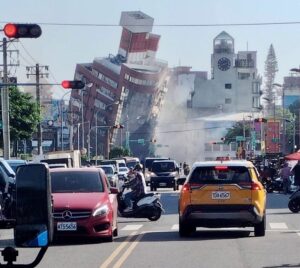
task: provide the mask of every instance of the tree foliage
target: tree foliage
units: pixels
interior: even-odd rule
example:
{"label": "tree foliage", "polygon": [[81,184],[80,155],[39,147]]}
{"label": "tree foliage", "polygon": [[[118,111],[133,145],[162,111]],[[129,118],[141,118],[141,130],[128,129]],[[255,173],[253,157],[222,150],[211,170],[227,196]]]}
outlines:
{"label": "tree foliage", "polygon": [[130,156],[130,154],[129,150],[123,147],[116,147],[112,148],[109,154],[109,157],[112,158],[127,156]]}
{"label": "tree foliage", "polygon": [[231,128],[229,128],[227,133],[225,137],[225,143],[229,143],[228,144],[231,142],[236,141],[236,136],[243,136],[248,137],[250,136],[251,126],[251,122],[249,121],[238,121],[240,122],[236,122]]}
{"label": "tree foliage", "polygon": [[39,109],[36,103],[32,101],[32,97],[29,94],[20,92],[17,87],[11,87],[9,91],[10,107],[10,133],[11,141],[13,141],[25,139],[29,139],[36,130],[37,126],[41,119],[39,113]]}
{"label": "tree foliage", "polygon": [[274,48],[272,44],[271,44],[269,48],[267,57],[265,63],[265,70],[264,75],[265,81],[263,90],[265,99],[267,100],[266,109],[270,115],[273,105],[275,105],[275,99],[276,95],[274,91],[274,86],[276,73],[278,70],[278,65]]}

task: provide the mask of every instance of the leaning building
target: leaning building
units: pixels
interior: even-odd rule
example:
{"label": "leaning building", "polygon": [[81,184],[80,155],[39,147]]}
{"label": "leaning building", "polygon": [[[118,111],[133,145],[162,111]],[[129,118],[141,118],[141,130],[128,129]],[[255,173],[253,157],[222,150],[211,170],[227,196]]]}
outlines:
{"label": "leaning building", "polygon": [[[107,158],[112,145],[127,147],[133,154],[142,158],[149,155],[156,122],[166,90],[168,79],[168,67],[167,62],[156,59],[160,36],[152,33],[154,19],[139,11],[121,13],[120,25],[123,29],[117,55],[111,54],[107,57],[95,58],[92,63],[86,63],[76,64],[75,79],[85,82],[86,86],[83,90],[72,90],[70,102],[70,109],[72,114],[74,130],[73,140],[74,148],[89,148],[91,157],[97,154]],[[113,128],[119,125],[124,128]]]}

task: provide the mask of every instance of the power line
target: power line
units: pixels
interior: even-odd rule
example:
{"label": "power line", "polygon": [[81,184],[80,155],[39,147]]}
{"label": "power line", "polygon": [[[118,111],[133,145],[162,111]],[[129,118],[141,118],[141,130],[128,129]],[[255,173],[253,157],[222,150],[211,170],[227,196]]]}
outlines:
{"label": "power line", "polygon": [[[216,27],[237,26],[261,26],[282,25],[291,25],[300,24],[300,21],[283,21],[279,22],[261,22],[239,23],[224,23],[202,24],[153,24],[154,27]],[[35,22],[40,25],[51,26],[61,26],[82,27],[119,27],[121,26],[118,24],[110,24],[102,23],[98,24],[94,23],[68,23],[48,22]],[[140,27],[149,26],[147,25],[141,24],[139,25],[120,25],[122,26],[133,26]],[[0,23],[6,24],[9,21],[0,21]],[[21,22],[15,22],[18,23],[23,23]]]}

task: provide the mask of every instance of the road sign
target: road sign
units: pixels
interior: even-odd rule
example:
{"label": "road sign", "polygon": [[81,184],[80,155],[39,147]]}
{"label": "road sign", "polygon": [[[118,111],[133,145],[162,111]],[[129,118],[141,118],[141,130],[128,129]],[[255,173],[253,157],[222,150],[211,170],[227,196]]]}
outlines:
{"label": "road sign", "polygon": [[139,139],[137,140],[138,144],[144,144],[144,139]]}
{"label": "road sign", "polygon": [[245,141],[246,140],[244,136],[236,136],[236,141]]}

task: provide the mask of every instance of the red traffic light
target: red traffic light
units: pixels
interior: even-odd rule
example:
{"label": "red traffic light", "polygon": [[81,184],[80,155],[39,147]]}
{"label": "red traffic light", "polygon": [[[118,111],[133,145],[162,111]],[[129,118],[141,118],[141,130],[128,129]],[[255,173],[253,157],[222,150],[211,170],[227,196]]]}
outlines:
{"label": "red traffic light", "polygon": [[42,31],[40,26],[36,24],[19,24],[9,23],[4,26],[4,31],[5,35],[9,38],[37,38],[41,35]]}
{"label": "red traffic light", "polygon": [[84,88],[85,84],[82,81],[78,80],[68,81],[70,80],[64,80],[61,84],[63,88],[68,89],[80,89]]}

